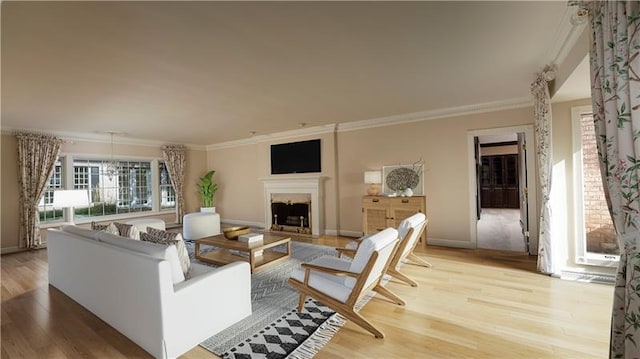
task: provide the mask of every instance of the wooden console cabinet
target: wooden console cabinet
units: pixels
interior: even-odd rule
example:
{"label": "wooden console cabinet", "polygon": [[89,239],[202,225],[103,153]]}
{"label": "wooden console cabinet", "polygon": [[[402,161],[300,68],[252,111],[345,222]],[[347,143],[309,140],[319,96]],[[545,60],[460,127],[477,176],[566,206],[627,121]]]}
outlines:
{"label": "wooden console cabinet", "polygon": [[[397,228],[402,220],[416,213],[420,212],[426,214],[426,196],[398,197],[370,196],[364,196],[362,202],[363,224],[364,235],[374,233],[389,227]],[[426,244],[426,228],[421,237],[422,244]]]}

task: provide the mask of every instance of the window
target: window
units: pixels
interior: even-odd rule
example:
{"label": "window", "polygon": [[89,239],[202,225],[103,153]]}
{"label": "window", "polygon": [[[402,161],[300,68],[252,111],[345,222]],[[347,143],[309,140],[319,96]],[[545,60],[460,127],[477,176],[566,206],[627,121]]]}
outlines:
{"label": "window", "polygon": [[56,160],[55,168],[47,187],[39,204],[40,222],[48,222],[65,220],[62,208],[53,208],[53,193],[55,189],[88,189],[90,206],[74,208],[74,218],[79,219],[84,218],[94,220],[101,216],[123,215],[154,211],[169,210],[175,208],[176,202],[176,195],[165,165],[162,161],[154,160],[124,160],[118,161],[117,174],[109,176],[107,171],[110,161],[106,159],[99,159],[68,156]]}
{"label": "window", "polygon": [[62,188],[62,163],[59,157],[55,164],[54,170],[49,180],[48,184],[40,201],[38,206],[39,214],[39,218],[41,222],[48,222],[62,220],[63,214],[62,209],[55,209],[53,206],[53,194],[54,190]]}
{"label": "window", "polygon": [[160,205],[161,209],[175,208],[176,204],[176,196],[175,191],[170,179],[169,173],[164,162],[160,161],[158,165],[159,169],[159,175],[160,197]]}
{"label": "window", "polygon": [[619,249],[611,217],[607,207],[599,165],[596,140],[596,136],[592,114],[590,110],[574,116],[574,175],[575,181],[574,185],[576,201],[577,262],[584,264],[602,265],[606,266],[613,265],[619,260]]}
{"label": "window", "polygon": [[86,208],[76,208],[74,212],[76,217],[90,217],[131,213],[149,211],[153,210],[152,165],[152,161],[118,161],[118,175],[109,177],[106,172],[108,160],[78,159],[73,160],[74,182],[74,189],[90,189],[90,205]]}
{"label": "window", "polygon": [[151,162],[143,162],[121,161],[118,167],[118,198],[117,207],[128,212],[151,210],[152,199],[151,182]]}

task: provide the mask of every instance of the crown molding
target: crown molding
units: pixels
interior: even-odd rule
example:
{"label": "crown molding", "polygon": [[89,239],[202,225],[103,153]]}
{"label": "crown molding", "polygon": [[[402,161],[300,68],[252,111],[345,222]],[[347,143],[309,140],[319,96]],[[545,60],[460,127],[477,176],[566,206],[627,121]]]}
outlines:
{"label": "crown molding", "polygon": [[365,120],[320,126],[256,136],[250,138],[219,143],[206,146],[207,151],[244,146],[264,142],[269,142],[308,135],[314,135],[335,132],[342,132],[409,123],[451,117],[490,112],[527,107],[532,106],[533,102],[531,96],[513,99],[463,106],[405,114]]}
{"label": "crown molding", "polygon": [[490,112],[527,107],[534,105],[531,97],[523,97],[514,99],[448,108],[411,113],[358,121],[343,123],[339,124],[337,128],[337,132],[351,131],[386,126],[445,118],[452,117]]}
{"label": "crown molding", "polygon": [[[425,111],[357,121],[335,124],[330,124],[275,133],[255,136],[249,138],[224,142],[208,145],[184,144],[188,149],[205,151],[237,147],[266,142],[271,142],[304,136],[310,136],[329,133],[350,131],[431,120],[443,118],[490,112],[533,106],[532,97],[523,97],[514,99]],[[110,136],[103,133],[81,133],[32,129],[7,128],[3,127],[1,131],[3,135],[7,134],[11,135],[20,131],[35,132],[55,135],[67,141],[84,141],[110,143]],[[140,139],[119,136],[114,138],[114,143],[121,144],[155,147],[171,144],[163,141]]]}
{"label": "crown molding", "polygon": [[[12,135],[18,132],[29,132],[53,135],[67,142],[84,141],[99,143],[111,143],[111,136],[106,133],[86,133],[63,131],[56,131],[39,129],[17,128],[10,128],[4,127],[0,130],[2,135]],[[150,147],[161,147],[165,145],[179,144],[169,142],[154,140],[142,139],[115,135],[113,138],[113,143],[117,144],[143,146]],[[205,151],[207,146],[191,144],[184,144],[187,149]]]}
{"label": "crown molding", "polygon": [[571,20],[577,9],[575,6],[568,5],[564,12],[562,20],[556,33],[555,41],[548,51],[546,57],[549,63],[558,65],[562,64],[582,34],[586,27],[587,22],[577,25],[572,25]]}
{"label": "crown molding", "polygon": [[317,126],[269,134],[254,136],[250,138],[238,140],[229,141],[215,144],[207,145],[205,150],[214,150],[237,147],[265,142],[271,142],[304,136],[309,136],[335,132],[337,125],[335,124],[326,124],[328,125]]}

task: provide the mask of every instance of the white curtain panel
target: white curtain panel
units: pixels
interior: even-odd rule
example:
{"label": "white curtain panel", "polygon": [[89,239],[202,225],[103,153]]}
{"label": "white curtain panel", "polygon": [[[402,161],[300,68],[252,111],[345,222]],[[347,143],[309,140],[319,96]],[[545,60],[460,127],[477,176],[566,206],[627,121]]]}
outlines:
{"label": "white curtain panel", "polygon": [[588,10],[592,29],[591,70],[592,98],[600,164],[607,200],[621,248],[619,267],[616,281],[612,318],[610,358],[638,358],[640,351],[640,254],[638,250],[640,239],[640,195],[639,186],[640,164],[640,1],[612,1],[607,2],[583,2],[578,4]]}
{"label": "white curtain panel", "polygon": [[184,185],[186,161],[185,156],[186,148],[182,145],[168,145],[162,147],[163,153],[163,158],[172,184],[176,194],[176,223],[182,223],[182,220],[184,212]]}
{"label": "white curtain panel", "polygon": [[16,137],[18,141],[18,156],[20,199],[20,228],[19,232],[21,248],[36,248],[41,245],[41,239],[39,227],[39,221],[38,204],[47,185],[49,179],[55,167],[55,163],[60,151],[62,141],[55,137],[46,135],[27,133],[17,133]]}
{"label": "white curtain panel", "polygon": [[555,264],[552,259],[551,230],[551,208],[550,204],[551,180],[552,163],[551,162],[551,125],[552,117],[550,96],[547,83],[555,78],[554,66],[547,66],[537,77],[531,86],[531,91],[534,97],[534,110],[535,146],[538,165],[538,171],[541,193],[538,256],[538,270],[543,273],[550,274],[554,273],[554,268]]}

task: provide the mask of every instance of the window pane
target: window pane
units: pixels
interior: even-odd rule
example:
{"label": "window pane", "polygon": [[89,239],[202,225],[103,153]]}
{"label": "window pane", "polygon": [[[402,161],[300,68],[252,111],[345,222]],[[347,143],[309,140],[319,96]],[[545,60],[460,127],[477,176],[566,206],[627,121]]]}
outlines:
{"label": "window pane", "polygon": [[587,252],[606,254],[619,254],[619,250],[611,217],[606,202],[600,171],[597,150],[595,129],[592,116],[583,116],[580,121],[581,125],[583,184],[584,221],[583,221]]}
{"label": "window pane", "polygon": [[171,182],[170,177],[165,164],[163,161],[159,161],[159,170],[160,192],[160,208],[162,209],[175,208],[176,204],[176,197],[174,188]]}
{"label": "window pane", "polygon": [[63,219],[63,209],[55,209],[53,206],[53,193],[55,189],[62,189],[62,163],[59,157],[55,164],[54,170],[49,180],[48,184],[40,201],[38,206],[39,214],[39,218],[41,222],[49,222]]}

